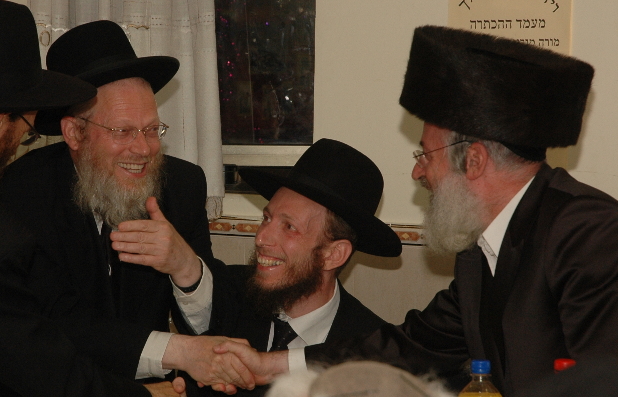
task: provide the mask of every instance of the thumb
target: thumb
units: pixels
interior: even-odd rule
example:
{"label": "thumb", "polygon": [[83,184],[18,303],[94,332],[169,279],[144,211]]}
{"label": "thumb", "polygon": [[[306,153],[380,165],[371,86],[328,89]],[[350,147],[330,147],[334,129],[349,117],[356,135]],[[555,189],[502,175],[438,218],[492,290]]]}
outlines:
{"label": "thumb", "polygon": [[185,392],[186,384],[185,386],[185,381],[182,377],[178,377],[173,380],[172,384],[173,388],[176,393],[181,394]]}
{"label": "thumb", "polygon": [[151,220],[160,221],[166,221],[166,219],[159,207],[157,201],[155,197],[149,197],[146,201],[146,209],[148,212],[151,219]]}

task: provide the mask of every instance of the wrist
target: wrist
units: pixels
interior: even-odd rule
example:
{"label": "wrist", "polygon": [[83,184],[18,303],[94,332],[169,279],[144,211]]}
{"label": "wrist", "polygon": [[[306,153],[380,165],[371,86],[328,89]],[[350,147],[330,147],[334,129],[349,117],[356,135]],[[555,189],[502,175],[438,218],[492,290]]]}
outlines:
{"label": "wrist", "polygon": [[180,274],[172,275],[171,279],[175,286],[179,289],[184,293],[188,293],[193,292],[198,288],[201,282],[203,275],[203,270],[202,261],[195,255],[195,262],[190,266],[190,270],[185,274]]}
{"label": "wrist", "polygon": [[185,370],[184,360],[187,355],[185,354],[186,344],[190,341],[190,337],[185,335],[174,334],[170,339],[164,353],[162,360],[162,369],[172,369]]}

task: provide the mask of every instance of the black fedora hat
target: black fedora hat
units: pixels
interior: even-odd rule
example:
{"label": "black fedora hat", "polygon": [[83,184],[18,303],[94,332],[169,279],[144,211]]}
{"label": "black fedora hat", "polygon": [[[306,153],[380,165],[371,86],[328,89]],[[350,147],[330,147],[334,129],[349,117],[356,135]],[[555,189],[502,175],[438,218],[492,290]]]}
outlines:
{"label": "black fedora hat", "polygon": [[47,109],[66,106],[93,98],[96,94],[96,89],[91,85],[72,77],[42,69],[38,41],[38,36],[34,19],[30,11],[26,6],[7,1],[0,1],[0,23],[2,30],[0,37],[0,51],[5,59],[0,64],[0,113],[20,112]]}
{"label": "black fedora hat", "polygon": [[326,207],[347,222],[354,230],[358,236],[357,247],[359,251],[378,256],[395,257],[401,254],[401,242],[396,233],[386,224],[374,216],[379,204],[383,190],[383,180],[380,170],[367,156],[344,143],[329,139],[320,139],[305,152],[285,177],[255,168],[240,169],[239,173],[244,180],[269,201],[279,188],[286,187]]}
{"label": "black fedora hat", "polygon": [[[98,87],[122,79],[134,77],[140,77],[149,82],[153,91],[157,92],[171,80],[179,68],[179,61],[175,58],[167,56],[151,56],[138,58],[122,28],[116,23],[106,20],[101,20],[84,24],[71,29],[56,40],[50,47],[46,60],[48,69],[77,77]],[[66,110],[51,112],[43,112],[36,117],[36,128],[46,135],[57,135],[61,133],[59,123]]]}

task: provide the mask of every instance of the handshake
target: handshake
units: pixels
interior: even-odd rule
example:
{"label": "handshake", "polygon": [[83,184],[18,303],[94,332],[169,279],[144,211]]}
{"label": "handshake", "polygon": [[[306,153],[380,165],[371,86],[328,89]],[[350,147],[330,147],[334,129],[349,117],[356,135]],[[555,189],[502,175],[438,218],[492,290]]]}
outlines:
{"label": "handshake", "polygon": [[228,394],[235,394],[238,387],[251,390],[257,385],[270,383],[276,376],[288,371],[288,352],[284,351],[267,353],[259,352],[250,346],[246,340],[215,336],[190,336],[177,334],[172,336],[163,359],[163,368],[170,369],[180,369],[186,372],[202,386],[211,386],[214,390],[224,392]]}

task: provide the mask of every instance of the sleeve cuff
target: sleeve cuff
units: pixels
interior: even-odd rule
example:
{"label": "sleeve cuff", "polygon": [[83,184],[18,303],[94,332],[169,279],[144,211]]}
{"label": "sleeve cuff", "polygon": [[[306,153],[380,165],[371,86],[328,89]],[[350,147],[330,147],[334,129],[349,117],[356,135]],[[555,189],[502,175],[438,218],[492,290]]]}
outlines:
{"label": "sleeve cuff", "polygon": [[169,341],[173,334],[164,332],[152,331],[149,336],[143,349],[139,362],[136,374],[135,379],[140,379],[152,377],[164,378],[172,370],[164,370],[162,367],[162,359]]}
{"label": "sleeve cuff", "polygon": [[191,326],[198,335],[208,330],[211,314],[212,307],[213,279],[212,274],[202,259],[198,257],[202,265],[202,276],[199,287],[194,292],[187,294],[183,292],[171,281],[173,288],[173,292],[179,307],[185,319]]}

